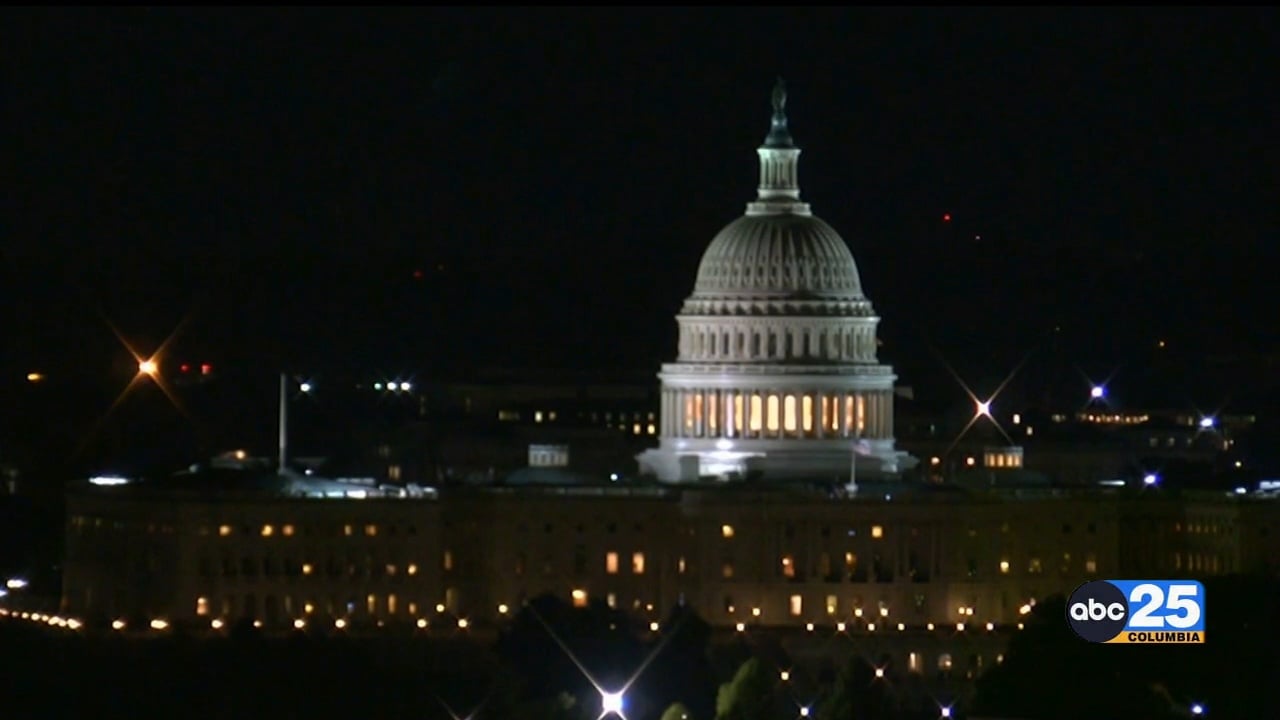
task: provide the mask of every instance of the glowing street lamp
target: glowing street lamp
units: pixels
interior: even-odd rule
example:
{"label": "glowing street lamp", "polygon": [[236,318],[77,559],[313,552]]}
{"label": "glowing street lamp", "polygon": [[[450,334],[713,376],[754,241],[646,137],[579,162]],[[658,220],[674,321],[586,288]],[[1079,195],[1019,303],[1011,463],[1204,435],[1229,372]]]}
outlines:
{"label": "glowing street lamp", "polygon": [[622,692],[609,692],[601,690],[601,701],[602,711],[601,718],[612,716],[626,719],[623,714],[624,700],[624,696]]}
{"label": "glowing street lamp", "polygon": [[1105,398],[1105,388],[1100,385],[1094,385],[1090,391],[1090,398],[1094,400],[1099,400]]}
{"label": "glowing street lamp", "polygon": [[1153,473],[1149,473],[1143,476],[1143,484],[1148,487],[1156,485],[1158,483],[1159,479],[1157,475]]}
{"label": "glowing street lamp", "polygon": [[976,415],[980,417],[982,416],[986,416],[990,417],[991,403],[988,399],[988,401],[976,401]]}
{"label": "glowing street lamp", "polygon": [[158,364],[152,359],[147,359],[139,362],[138,366],[140,374],[153,377],[159,372]]}
{"label": "glowing street lamp", "polygon": [[1216,421],[1214,417],[1210,416],[1205,416],[1200,419],[1199,423],[1199,427],[1204,430],[1212,429],[1215,425]]}

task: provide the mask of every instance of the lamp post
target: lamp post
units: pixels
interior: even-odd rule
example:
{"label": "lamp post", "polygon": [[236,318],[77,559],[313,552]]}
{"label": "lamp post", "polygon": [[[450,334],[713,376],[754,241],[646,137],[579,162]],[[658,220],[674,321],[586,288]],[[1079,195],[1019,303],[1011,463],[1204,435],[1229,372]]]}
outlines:
{"label": "lamp post", "polygon": [[[290,378],[287,373],[281,373],[279,377],[279,404],[278,427],[278,473],[282,475],[286,473],[288,458],[288,407]],[[302,393],[310,393],[313,388],[310,382],[303,381],[299,383],[299,388]]]}

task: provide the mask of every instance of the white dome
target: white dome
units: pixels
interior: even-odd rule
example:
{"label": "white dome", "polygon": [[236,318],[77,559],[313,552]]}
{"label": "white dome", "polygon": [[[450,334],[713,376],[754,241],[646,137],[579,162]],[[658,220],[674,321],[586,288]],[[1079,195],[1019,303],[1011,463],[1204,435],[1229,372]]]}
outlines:
{"label": "white dome", "polygon": [[642,471],[669,482],[752,477],[828,482],[845,477],[848,492],[856,492],[858,476],[891,477],[914,461],[895,448],[893,414],[895,373],[877,358],[879,317],[862,290],[859,272],[850,248],[833,228],[813,214],[801,197],[798,179],[799,150],[792,141],[785,113],[785,89],[780,80],[774,91],[771,130],[758,150],[760,169],[756,200],[715,236],[702,257],[693,291],[677,314],[678,342],[677,359],[663,365],[659,445],[637,456]]}
{"label": "white dome", "polygon": [[808,213],[783,212],[764,214],[748,214],[732,222],[715,236],[701,260],[694,291],[695,296],[701,298],[776,297],[838,299],[862,299],[860,277],[851,251],[836,231],[824,221]]}

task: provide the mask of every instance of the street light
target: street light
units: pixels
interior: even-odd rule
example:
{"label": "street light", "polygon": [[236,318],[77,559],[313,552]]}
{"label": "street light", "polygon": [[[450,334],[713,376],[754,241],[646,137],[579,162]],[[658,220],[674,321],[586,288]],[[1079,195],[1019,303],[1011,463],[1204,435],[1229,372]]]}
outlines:
{"label": "street light", "polygon": [[159,372],[158,364],[152,359],[147,359],[139,362],[138,366],[140,375],[141,374],[154,377]]}
{"label": "street light", "polygon": [[609,692],[601,690],[602,718],[614,715],[620,718],[626,718],[623,714],[624,697],[622,692]]}

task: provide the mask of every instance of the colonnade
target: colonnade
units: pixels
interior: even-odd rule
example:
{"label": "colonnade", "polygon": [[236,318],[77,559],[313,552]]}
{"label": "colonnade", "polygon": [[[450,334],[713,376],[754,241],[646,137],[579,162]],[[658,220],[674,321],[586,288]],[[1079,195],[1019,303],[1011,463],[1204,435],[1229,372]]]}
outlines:
{"label": "colonnade", "polygon": [[889,390],[832,391],[828,390],[793,391],[664,388],[662,399],[662,436],[667,437],[708,438],[850,438],[887,439],[893,437],[893,393]]}
{"label": "colonnade", "polygon": [[876,338],[874,325],[836,327],[796,325],[725,327],[712,324],[683,324],[679,337],[679,356],[682,361],[732,361],[737,362],[767,360],[812,359],[847,362],[870,363],[876,360]]}

